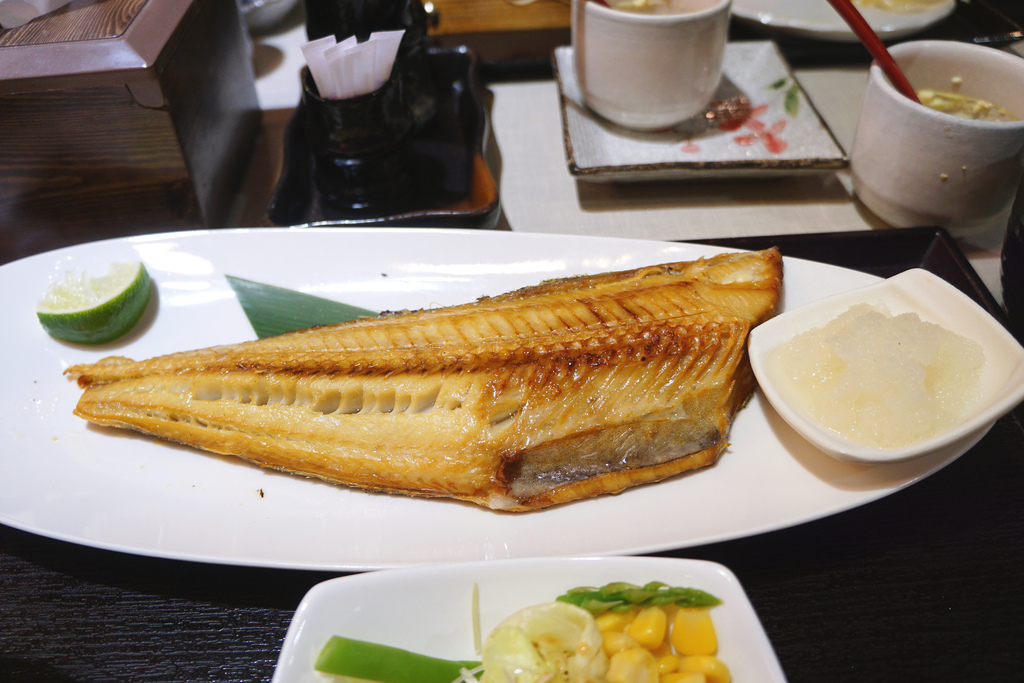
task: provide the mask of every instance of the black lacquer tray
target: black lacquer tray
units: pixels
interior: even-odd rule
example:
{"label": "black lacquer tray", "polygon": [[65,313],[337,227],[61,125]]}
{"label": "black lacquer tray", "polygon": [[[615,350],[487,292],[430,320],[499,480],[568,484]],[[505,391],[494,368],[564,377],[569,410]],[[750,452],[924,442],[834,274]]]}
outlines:
{"label": "black lacquer tray", "polygon": [[947,231],[940,228],[919,228],[879,231],[865,231],[728,238],[704,240],[701,243],[740,249],[760,249],[776,246],[786,256],[821,262],[888,277],[912,268],[923,268],[940,276],[969,295],[1002,322],[1006,323],[1005,313]]}
{"label": "black lacquer tray", "polygon": [[469,228],[493,229],[497,221],[499,204],[497,187],[482,154],[489,123],[480,96],[476,57],[467,47],[428,51],[428,62],[437,88],[438,104],[436,117],[425,129],[417,133],[412,143],[415,171],[413,187],[402,201],[385,209],[349,210],[330,205],[323,200],[313,182],[314,160],[306,141],[301,101],[289,122],[285,134],[282,172],[266,211],[266,224],[277,226],[357,226],[361,225]]}

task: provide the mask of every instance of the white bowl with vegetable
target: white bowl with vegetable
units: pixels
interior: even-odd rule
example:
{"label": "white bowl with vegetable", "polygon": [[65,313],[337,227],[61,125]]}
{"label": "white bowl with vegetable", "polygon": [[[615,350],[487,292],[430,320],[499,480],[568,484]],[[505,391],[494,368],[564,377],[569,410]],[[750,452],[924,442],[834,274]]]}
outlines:
{"label": "white bowl with vegetable", "polygon": [[[891,84],[878,64],[871,65],[850,151],[850,174],[855,194],[868,210],[893,227],[939,226],[957,237],[1005,229],[1024,169],[1024,61],[1019,56],[990,47],[962,42],[921,40],[902,43],[890,49],[892,55],[923,102],[929,102],[941,111],[908,99]],[[1004,109],[1007,121],[990,115]]]}
{"label": "white bowl with vegetable", "polygon": [[[331,579],[312,588],[299,605],[285,639],[273,679],[275,683],[333,680],[314,668],[331,638],[355,639],[357,652],[366,646],[402,649],[396,659],[425,656],[465,664],[464,671],[482,674],[473,666],[485,653],[485,661],[507,663],[524,651],[527,663],[537,658],[531,647],[517,648],[517,629],[541,628],[558,633],[561,640],[596,641],[592,628],[600,622],[598,639],[605,639],[604,630],[617,628],[638,638],[641,627],[615,626],[609,622],[620,618],[615,612],[593,618],[583,607],[592,607],[582,594],[576,596],[582,607],[555,598],[581,586],[600,587],[620,581],[641,587],[651,582],[662,582],[656,592],[639,590],[635,593],[650,603],[670,593],[684,600],[704,600],[708,594],[720,602],[713,607],[690,607],[691,613],[709,615],[714,634],[712,646],[697,643],[695,653],[713,647],[714,655],[682,654],[690,666],[719,666],[705,680],[716,681],[727,669],[730,679],[776,683],[786,680],[754,610],[736,577],[724,566],[706,561],[645,557],[604,557],[497,560],[386,570]],[[600,672],[605,645],[601,654],[589,647],[584,665]],[[670,638],[677,617],[671,616],[663,637]],[[387,679],[394,683],[402,682],[401,671]],[[628,655],[620,655],[619,669]],[[675,608],[667,607],[667,614],[674,615]],[[616,666],[613,654],[608,666]],[[606,674],[591,680],[607,680]]]}
{"label": "white bowl with vegetable", "polygon": [[1000,322],[962,292],[933,273],[914,268],[881,282],[820,300],[782,313],[752,330],[749,347],[751,363],[762,392],[786,423],[820,450],[842,461],[877,464],[928,456],[944,457],[965,451],[984,436],[996,421],[1024,399],[1024,350]]}

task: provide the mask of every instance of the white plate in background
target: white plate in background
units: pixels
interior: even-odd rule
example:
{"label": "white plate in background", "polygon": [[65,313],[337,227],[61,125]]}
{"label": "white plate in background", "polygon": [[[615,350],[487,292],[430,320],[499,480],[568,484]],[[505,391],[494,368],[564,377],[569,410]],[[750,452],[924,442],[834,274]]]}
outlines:
{"label": "white plate in background", "polygon": [[[859,42],[857,38],[848,25],[827,0],[733,0],[732,9],[733,16],[744,22],[762,27],[772,32],[836,42]],[[946,18],[955,10],[956,0],[943,0],[918,12],[899,13],[873,8],[865,8],[860,10],[866,21],[883,40],[892,40],[908,36],[921,31]]]}

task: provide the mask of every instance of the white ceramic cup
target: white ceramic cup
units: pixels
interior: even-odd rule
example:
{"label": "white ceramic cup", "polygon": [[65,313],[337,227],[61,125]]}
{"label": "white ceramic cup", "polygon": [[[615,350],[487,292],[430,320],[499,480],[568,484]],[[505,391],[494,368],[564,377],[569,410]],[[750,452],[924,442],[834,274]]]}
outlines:
{"label": "white ceramic cup", "polygon": [[669,128],[694,116],[706,108],[719,85],[728,29],[731,0],[678,0],[687,11],[669,14],[653,14],[612,9],[589,0],[572,0],[571,30],[576,76],[586,105],[605,119],[627,128],[646,131]]}
{"label": "white ceramic cup", "polygon": [[[895,227],[940,226],[957,236],[973,234],[996,227],[1005,228],[1024,169],[1024,122],[992,122],[963,119],[925,107],[906,98],[893,87],[877,64],[872,64],[851,151],[851,168],[854,190],[864,205],[880,218]],[[983,99],[1007,109],[1018,118],[1024,118],[1024,59],[992,48],[951,41],[913,41],[889,49],[915,89],[929,88]]]}

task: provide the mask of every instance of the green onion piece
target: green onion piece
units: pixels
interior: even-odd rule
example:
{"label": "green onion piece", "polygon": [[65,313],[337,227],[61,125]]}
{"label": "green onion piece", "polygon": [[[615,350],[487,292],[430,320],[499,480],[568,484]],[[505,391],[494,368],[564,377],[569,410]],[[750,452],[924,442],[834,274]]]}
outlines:
{"label": "green onion piece", "polygon": [[261,339],[291,331],[322,325],[333,324],[368,316],[377,316],[377,312],[288,289],[247,280],[228,275],[226,277],[256,334]]}
{"label": "green onion piece", "polygon": [[462,669],[474,669],[480,666],[480,662],[443,660],[384,645],[337,636],[333,636],[322,649],[315,664],[317,670],[326,673],[384,683],[451,683],[460,678]]}
{"label": "green onion piece", "polygon": [[673,587],[661,582],[650,582],[642,586],[621,582],[614,582],[599,588],[587,587],[574,588],[555,599],[576,605],[590,612],[596,616],[605,612],[622,613],[637,607],[662,606],[673,604],[682,607],[711,607],[721,603],[720,599],[699,589],[683,587]]}

